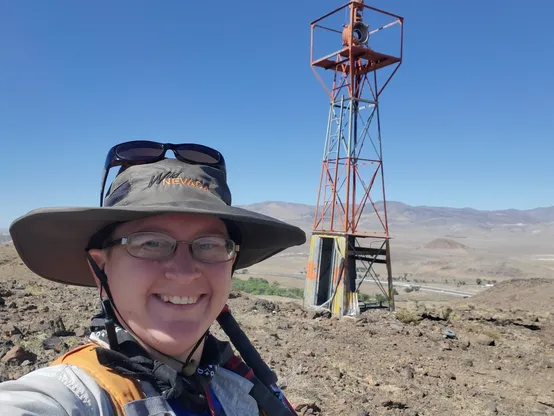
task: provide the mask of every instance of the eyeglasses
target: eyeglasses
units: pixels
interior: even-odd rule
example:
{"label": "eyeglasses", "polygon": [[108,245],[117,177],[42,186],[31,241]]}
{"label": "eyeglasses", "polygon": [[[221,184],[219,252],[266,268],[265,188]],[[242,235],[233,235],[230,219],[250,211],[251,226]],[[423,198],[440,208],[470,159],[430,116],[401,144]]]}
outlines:
{"label": "eyeglasses", "polygon": [[163,159],[167,150],[172,150],[178,160],[191,164],[202,164],[211,166],[217,168],[226,175],[226,169],[224,157],[219,151],[209,147],[192,143],[179,144],[161,143],[150,141],[130,141],[115,145],[110,150],[107,155],[104,166],[101,183],[100,200],[100,206],[103,206],[104,194],[109,169],[116,166],[122,166],[123,170],[129,166],[156,162]]}
{"label": "eyeglasses", "polygon": [[219,263],[231,260],[240,247],[232,240],[219,236],[205,236],[197,238],[191,241],[179,241],[166,234],[154,232],[138,232],[127,235],[129,236],[110,241],[104,244],[102,248],[107,248],[119,245],[124,245],[128,253],[133,257],[150,260],[163,260],[171,257],[174,253],[179,243],[184,243],[189,245],[189,249],[192,255],[195,259],[205,263]]}

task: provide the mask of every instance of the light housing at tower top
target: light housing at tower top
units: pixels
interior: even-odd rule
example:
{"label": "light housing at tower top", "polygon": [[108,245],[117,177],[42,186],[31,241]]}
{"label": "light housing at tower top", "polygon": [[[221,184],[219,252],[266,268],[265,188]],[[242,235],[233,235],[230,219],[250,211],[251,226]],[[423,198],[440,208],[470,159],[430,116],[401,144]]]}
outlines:
{"label": "light housing at tower top", "polygon": [[346,75],[363,75],[378,71],[378,77],[385,78],[378,84],[386,86],[402,62],[403,48],[403,17],[369,6],[361,0],[353,0],[311,22],[311,33],[310,62],[313,71],[332,99],[335,95],[332,89],[333,73],[340,72]]}
{"label": "light housing at tower top", "polygon": [[353,11],[353,22],[344,25],[343,32],[342,31],[343,46],[360,45],[367,44],[369,39],[369,26],[363,22],[363,0],[353,1],[351,7]]}

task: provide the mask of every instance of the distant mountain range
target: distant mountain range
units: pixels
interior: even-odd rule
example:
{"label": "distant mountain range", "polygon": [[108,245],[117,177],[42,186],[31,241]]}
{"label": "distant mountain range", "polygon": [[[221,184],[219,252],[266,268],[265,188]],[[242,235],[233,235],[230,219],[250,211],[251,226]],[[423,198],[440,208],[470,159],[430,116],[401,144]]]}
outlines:
{"label": "distant mountain range", "polygon": [[[391,200],[387,205],[389,234],[392,238],[392,260],[394,273],[437,279],[464,278],[505,278],[554,277],[554,206],[527,210],[496,210],[492,211],[464,208],[413,206]],[[268,201],[243,206],[244,208],[268,215],[299,226],[307,233],[308,241],[304,245],[287,249],[286,263],[279,257],[266,261],[266,270],[303,270],[309,251],[309,243],[316,206],[275,201]],[[372,206],[366,206],[360,220],[359,231],[378,232],[384,231]],[[383,203],[377,203],[376,208],[383,218]]]}
{"label": "distant mountain range", "polygon": [[[554,207],[537,208],[529,210],[517,210],[513,209],[488,211],[469,208],[460,208],[421,206],[411,206],[397,201],[387,201],[387,208],[388,220],[390,228],[419,227],[467,227],[484,230],[515,227],[519,228],[532,227],[540,225],[554,225]],[[275,201],[269,201],[242,206],[248,209],[294,223],[300,226],[311,227],[315,212],[315,206],[309,205]],[[371,206],[366,206],[362,218],[370,222],[374,211]],[[383,212],[383,202],[379,202],[375,205],[379,212]]]}
{"label": "distant mountain range", "polygon": [[[486,233],[500,231],[554,235],[554,206],[537,208],[528,210],[517,210],[513,209],[488,211],[469,208],[460,208],[425,206],[413,206],[394,201],[387,201],[388,222],[391,233],[402,233],[406,231],[434,230],[437,236],[446,235],[465,236],[465,234]],[[240,207],[274,217],[296,225],[306,230],[311,230],[315,213],[315,205],[310,205],[279,201],[267,201],[242,206]],[[378,226],[377,220],[372,207],[367,205],[361,220],[360,228],[371,230]],[[11,240],[7,229],[0,229],[0,243]],[[383,202],[378,202],[375,207],[382,215],[383,209]]]}
{"label": "distant mountain range", "polygon": [[[412,206],[391,200],[387,205],[389,233],[392,239],[392,260],[395,274],[399,275],[403,273],[432,279],[469,278],[505,278],[554,277],[554,207],[548,207],[525,210],[508,209],[491,211],[461,208],[422,206]],[[296,273],[305,270],[316,206],[280,201],[266,201],[242,206],[243,208],[274,217],[302,228],[308,236],[306,244],[289,248],[283,253],[256,265],[257,270],[285,273]],[[372,206],[366,206],[359,225],[358,231],[384,231]],[[0,245],[11,239],[7,229],[0,229]],[[383,203],[377,203],[376,208],[383,217]],[[370,239],[361,244],[374,244]]]}
{"label": "distant mountain range", "polygon": [[0,244],[2,244],[11,241],[11,237],[7,229],[0,229]]}

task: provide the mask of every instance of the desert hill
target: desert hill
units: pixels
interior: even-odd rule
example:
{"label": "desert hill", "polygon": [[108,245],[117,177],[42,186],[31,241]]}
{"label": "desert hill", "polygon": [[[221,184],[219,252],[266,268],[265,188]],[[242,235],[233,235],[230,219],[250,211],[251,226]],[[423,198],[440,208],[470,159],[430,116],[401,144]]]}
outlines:
{"label": "desert hill", "polygon": [[[439,303],[416,301],[408,295],[399,295],[397,312],[380,309],[367,310],[358,319],[346,318],[339,321],[326,314],[302,307],[299,301],[284,301],[234,293],[229,302],[231,310],[262,356],[275,371],[289,399],[295,406],[299,415],[378,415],[391,416],[440,415],[465,416],[469,415],[546,416],[553,414],[554,314],[552,299],[544,296],[546,288],[552,288],[550,281],[533,279],[500,284],[465,302]],[[0,381],[16,378],[36,368],[46,366],[56,357],[74,346],[87,342],[91,315],[97,311],[98,298],[95,289],[67,287],[37,278],[21,264],[12,247],[0,247]],[[521,305],[545,305],[535,312],[522,310]],[[226,339],[220,329],[214,325],[213,334]]]}
{"label": "desert hill", "polygon": [[554,309],[554,280],[541,278],[533,279],[515,279],[508,281],[502,282],[472,297],[468,304],[481,305],[492,308],[518,310],[537,313],[548,311]]}
{"label": "desert hill", "polygon": [[467,246],[454,240],[446,238],[438,238],[431,241],[424,246],[424,248],[429,249],[436,249],[443,250],[441,249],[452,250],[466,250],[470,248]]}

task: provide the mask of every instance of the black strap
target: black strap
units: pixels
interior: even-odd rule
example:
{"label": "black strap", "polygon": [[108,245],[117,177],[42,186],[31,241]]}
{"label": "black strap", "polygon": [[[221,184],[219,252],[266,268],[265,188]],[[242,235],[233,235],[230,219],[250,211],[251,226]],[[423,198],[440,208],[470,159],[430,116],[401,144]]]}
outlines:
{"label": "black strap", "polygon": [[256,375],[265,385],[270,386],[277,383],[277,376],[269,367],[252,344],[229,310],[226,307],[220,314],[217,319],[219,324],[238,351],[248,366],[253,370]]}
{"label": "black strap", "polygon": [[[206,340],[200,366],[207,368],[200,372],[210,375],[214,373],[217,365],[221,365],[225,368],[251,381],[254,385],[249,394],[255,399],[260,409],[265,411],[266,416],[289,416],[297,414],[278,398],[272,389],[272,385],[276,385],[277,379],[275,374],[267,365],[229,311],[225,309],[218,317],[218,321],[239,352],[241,357],[235,355],[231,346],[228,342],[220,341],[210,334]],[[177,372],[172,368],[149,358],[147,353],[123,330],[124,341],[117,340],[113,343],[118,346],[120,352],[107,349],[97,349],[99,362],[125,376],[140,378],[150,384],[161,394],[168,399],[178,398],[189,410],[198,412],[209,408],[205,394],[212,376],[198,379],[196,373],[191,376],[187,376]],[[93,325],[96,329],[102,325],[102,317],[98,315],[93,318]],[[104,310],[104,327],[106,327],[106,316],[110,316],[110,311]],[[108,337],[117,332],[106,330]],[[233,365],[228,365],[235,359],[239,361]],[[107,300],[107,308],[111,307],[111,303]]]}
{"label": "black strap", "polygon": [[237,365],[225,367],[250,380],[255,385],[249,393],[256,401],[261,409],[263,409],[268,416],[288,416],[295,415],[295,412],[284,403],[273,393],[272,386],[275,386],[277,382],[277,376],[267,365],[234,318],[227,307],[220,313],[217,319],[221,327],[237,349],[244,361],[241,360]]}
{"label": "black strap", "polygon": [[101,365],[111,368],[123,376],[146,381],[160,393],[164,398],[177,400],[188,410],[192,412],[199,412],[210,408],[205,393],[218,366],[221,362],[220,347],[219,342],[211,335],[206,338],[204,353],[199,366],[200,370],[191,375],[186,376],[167,365],[159,361],[151,359],[136,341],[128,340],[119,343],[120,352],[102,348],[96,348],[98,361]]}

